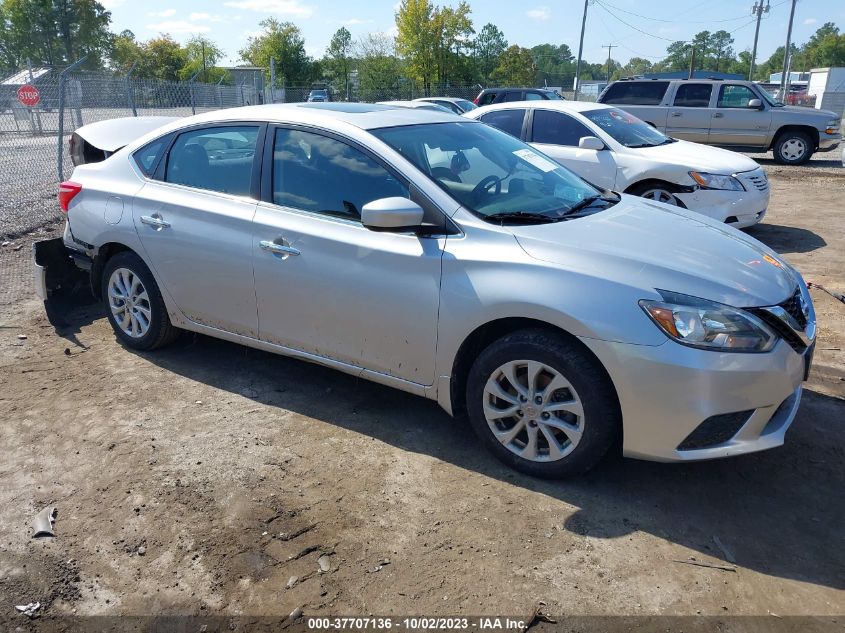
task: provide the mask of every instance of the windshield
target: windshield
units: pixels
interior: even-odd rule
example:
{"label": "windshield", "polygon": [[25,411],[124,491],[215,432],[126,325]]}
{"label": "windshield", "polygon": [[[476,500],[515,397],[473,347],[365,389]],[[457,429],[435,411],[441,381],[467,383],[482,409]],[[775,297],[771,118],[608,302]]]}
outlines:
{"label": "windshield", "polygon": [[477,108],[478,106],[470,101],[466,100],[457,100],[457,104],[464,112],[468,112]]}
{"label": "windshield", "polygon": [[321,89],[317,89],[319,90],[312,90],[311,93],[312,96],[327,96],[327,90]]}
{"label": "windshield", "polygon": [[780,101],[777,100],[765,90],[759,90],[761,95],[768,104],[773,107],[784,107],[784,104]]}
{"label": "windshield", "polygon": [[581,111],[581,114],[597,125],[610,136],[625,147],[633,148],[650,147],[671,143],[673,140],[646,123],[622,110],[611,108],[601,108],[599,109]]}
{"label": "windshield", "polygon": [[569,171],[517,139],[497,129],[479,122],[468,121],[383,128],[370,131],[377,137],[399,152],[462,205],[480,217],[493,221],[498,218],[555,221],[574,209],[585,207],[584,201],[600,197],[600,192]]}

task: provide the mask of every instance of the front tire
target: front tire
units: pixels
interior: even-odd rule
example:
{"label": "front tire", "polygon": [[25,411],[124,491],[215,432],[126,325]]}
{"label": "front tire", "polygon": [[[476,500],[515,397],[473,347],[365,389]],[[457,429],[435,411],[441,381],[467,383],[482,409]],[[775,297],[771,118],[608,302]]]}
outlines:
{"label": "front tire", "polygon": [[607,452],[621,430],[621,417],[615,391],[608,377],[597,361],[576,343],[557,333],[538,329],[518,331],[495,341],[478,356],[469,373],[466,388],[467,410],[472,427],[482,443],[500,460],[520,472],[542,478],[560,478],[580,474],[592,468]]}
{"label": "front tire", "polygon": [[656,183],[644,183],[631,188],[628,193],[640,197],[654,201],[659,202],[673,206],[683,207],[684,206],[674,194],[667,186]]}
{"label": "front tire", "polygon": [[787,131],[780,134],[774,144],[773,151],[776,162],[787,165],[801,165],[809,161],[814,151],[812,139],[807,133],[799,131]]}
{"label": "front tire", "polygon": [[123,251],[108,260],[104,267],[102,279],[101,294],[108,319],[117,337],[123,345],[136,350],[150,350],[165,346],[178,336],[179,330],[171,324],[161,293],[150,270],[142,260],[133,252]]}

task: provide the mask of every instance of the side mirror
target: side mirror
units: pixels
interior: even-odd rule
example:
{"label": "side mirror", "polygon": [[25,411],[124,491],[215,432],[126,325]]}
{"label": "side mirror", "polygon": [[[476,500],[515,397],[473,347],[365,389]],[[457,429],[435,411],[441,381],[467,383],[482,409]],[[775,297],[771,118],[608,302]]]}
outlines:
{"label": "side mirror", "polygon": [[600,151],[605,149],[605,145],[598,137],[592,136],[585,136],[580,138],[578,147],[579,146],[580,149],[584,149]]}
{"label": "side mirror", "polygon": [[763,105],[761,100],[759,99],[750,99],[748,102],[747,107],[751,109],[762,109]]}
{"label": "side mirror", "polygon": [[399,197],[390,197],[369,202],[362,207],[361,214],[362,225],[372,230],[389,231],[407,230],[417,228],[422,224],[424,212],[420,206],[407,198]]}

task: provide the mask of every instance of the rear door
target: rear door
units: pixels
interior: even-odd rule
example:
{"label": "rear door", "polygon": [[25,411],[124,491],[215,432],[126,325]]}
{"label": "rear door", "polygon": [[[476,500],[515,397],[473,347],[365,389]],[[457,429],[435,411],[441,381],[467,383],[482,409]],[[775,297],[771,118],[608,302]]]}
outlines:
{"label": "rear door", "polygon": [[595,132],[569,114],[557,111],[538,109],[532,111],[531,133],[529,141],[537,148],[589,182],[603,189],[612,190],[615,186],[617,166],[613,152],[608,149],[602,150],[581,149],[578,145],[581,138],[585,136],[596,136]]}
{"label": "rear door", "polygon": [[719,86],[716,106],[713,113],[709,141],[710,145],[766,147],[772,116],[765,100],[761,100],[763,109],[749,108],[748,101],[761,98],[747,85],[726,83]]}
{"label": "rear door", "polygon": [[255,338],[258,330],[252,266],[252,223],[256,208],[259,189],[256,152],[262,145],[265,126],[253,123],[234,123],[195,128],[178,134],[159,164],[154,177],[146,182],[133,201],[133,219],[136,230],[157,278],[187,318],[196,323]]}
{"label": "rear door", "polygon": [[707,143],[713,114],[715,111],[712,106],[713,83],[691,83],[683,82],[678,84],[668,116],[665,133],[672,137],[700,143]]}
{"label": "rear door", "polygon": [[524,126],[527,110],[515,107],[511,109],[495,110],[483,115],[479,119],[483,122],[497,128],[517,138],[524,139]]}

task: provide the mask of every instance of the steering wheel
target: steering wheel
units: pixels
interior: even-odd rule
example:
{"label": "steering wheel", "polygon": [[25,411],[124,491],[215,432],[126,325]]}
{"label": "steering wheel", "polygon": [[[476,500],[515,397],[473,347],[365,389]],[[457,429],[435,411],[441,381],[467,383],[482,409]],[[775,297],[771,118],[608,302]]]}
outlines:
{"label": "steering wheel", "polygon": [[490,193],[488,190],[495,185],[495,194],[500,194],[501,192],[502,179],[501,179],[494,175],[491,175],[486,177],[475,186],[471,194],[474,199],[479,198],[484,193]]}

